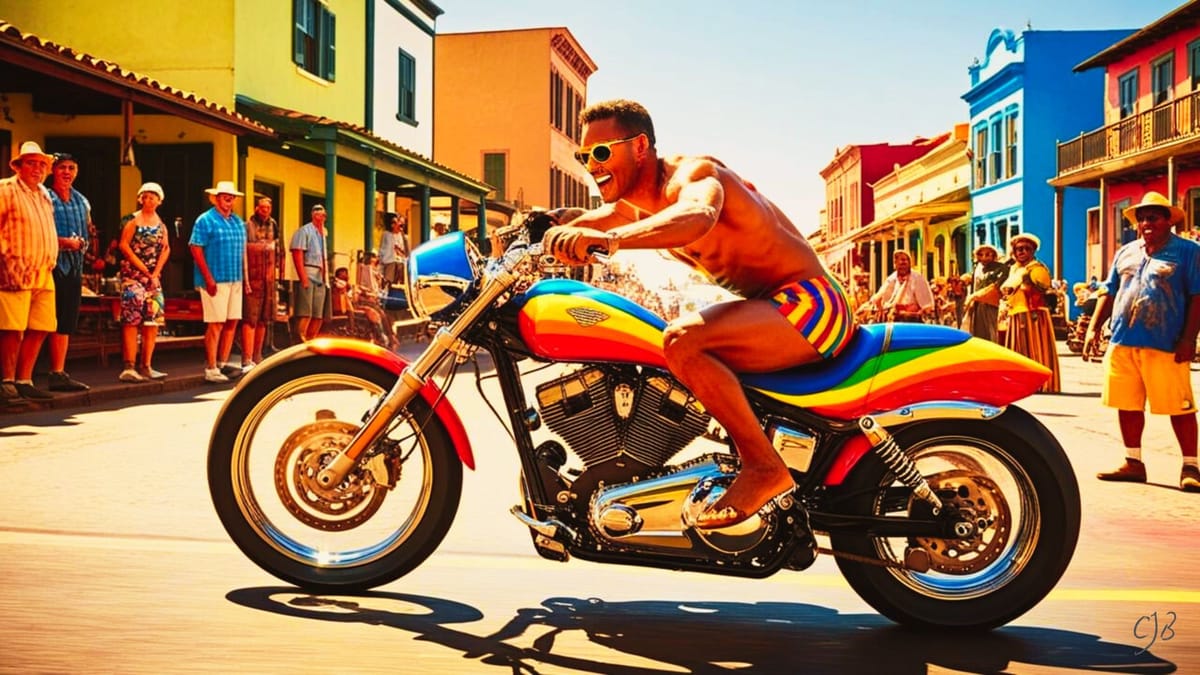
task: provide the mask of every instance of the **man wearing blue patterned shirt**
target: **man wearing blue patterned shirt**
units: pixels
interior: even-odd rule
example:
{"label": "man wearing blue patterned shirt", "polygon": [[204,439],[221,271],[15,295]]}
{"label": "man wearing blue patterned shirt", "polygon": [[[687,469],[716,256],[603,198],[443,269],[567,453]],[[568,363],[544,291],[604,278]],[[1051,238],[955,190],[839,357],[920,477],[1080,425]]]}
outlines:
{"label": "man wearing blue patterned shirt", "polygon": [[245,223],[232,211],[236,199],[245,193],[236,190],[232,181],[219,181],[216,187],[205,190],[214,206],[197,218],[191,236],[189,244],[195,264],[194,281],[196,287],[204,290],[200,294],[206,330],[204,343],[205,351],[205,381],[217,383],[228,382],[230,378],[239,376],[243,370],[228,364],[237,325],[242,315],[243,285],[246,263],[245,253],[246,235]]}
{"label": "man wearing blue patterned shirt", "polygon": [[47,388],[52,391],[84,391],[89,389],[88,385],[73,379],[64,371],[70,336],[76,331],[81,300],[84,254],[89,248],[90,202],[72,186],[78,175],[78,163],[71,154],[59,153],[54,156],[50,194],[52,203],[59,247],[57,264],[52,274],[55,286],[57,329],[48,337],[50,369]]}

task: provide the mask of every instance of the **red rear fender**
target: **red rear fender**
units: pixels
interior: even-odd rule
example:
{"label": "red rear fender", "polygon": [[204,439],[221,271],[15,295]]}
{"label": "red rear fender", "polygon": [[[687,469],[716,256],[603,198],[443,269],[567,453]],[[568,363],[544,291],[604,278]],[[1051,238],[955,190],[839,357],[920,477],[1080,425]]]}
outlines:
{"label": "red rear fender", "polygon": [[[298,351],[307,351],[318,354],[362,360],[385,369],[399,376],[409,362],[402,357],[382,347],[366,341],[344,338],[319,338],[292,348]],[[463,424],[455,409],[442,395],[440,390],[434,383],[427,381],[420,393],[423,399],[433,407],[434,412],[449,434],[459,458],[470,469],[475,470],[475,462],[471,445]]]}

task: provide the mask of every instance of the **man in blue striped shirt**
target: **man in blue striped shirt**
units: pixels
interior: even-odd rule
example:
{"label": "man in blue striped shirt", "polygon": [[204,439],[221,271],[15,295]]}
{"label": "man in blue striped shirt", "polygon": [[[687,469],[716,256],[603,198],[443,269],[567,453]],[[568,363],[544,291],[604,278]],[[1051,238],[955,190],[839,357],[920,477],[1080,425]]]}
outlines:
{"label": "man in blue striped shirt", "polygon": [[76,331],[81,302],[82,280],[84,269],[84,254],[89,248],[90,202],[73,186],[78,174],[78,163],[71,154],[59,153],[54,156],[50,194],[52,203],[59,247],[57,264],[53,272],[55,290],[57,330],[49,336],[50,371],[48,377],[49,391],[86,391],[89,386],[70,377],[65,368],[70,336]]}
{"label": "man in blue striped shirt", "polygon": [[236,199],[245,193],[236,190],[232,181],[219,181],[216,187],[205,190],[214,206],[196,219],[189,243],[195,264],[194,273],[195,288],[204,290],[200,294],[206,330],[204,343],[205,351],[205,378],[206,382],[221,383],[241,375],[241,369],[228,364],[237,325],[242,316],[243,285],[246,263],[245,253],[246,235],[245,223],[232,211]]}

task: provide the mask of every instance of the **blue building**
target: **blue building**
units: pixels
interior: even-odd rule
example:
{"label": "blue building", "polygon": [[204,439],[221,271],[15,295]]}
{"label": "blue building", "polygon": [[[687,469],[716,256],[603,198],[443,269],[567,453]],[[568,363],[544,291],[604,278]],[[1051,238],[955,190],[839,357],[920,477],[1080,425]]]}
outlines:
{"label": "blue building", "polygon": [[1082,280],[1085,274],[1086,210],[1097,206],[1098,198],[1094,192],[1077,190],[1064,192],[1062,247],[1055,242],[1055,191],[1047,182],[1057,175],[1057,142],[1103,125],[1104,75],[1099,69],[1078,73],[1072,69],[1084,60],[1133,33],[1132,29],[1084,31],[1025,31],[1018,35],[999,27],[990,34],[983,58],[969,67],[971,88],[961,97],[969,104],[971,138],[968,146],[972,164],[970,194],[972,215],[966,239],[972,248],[988,242],[1004,252],[1012,235],[1029,231],[1042,241],[1037,256],[1050,267],[1055,277],[1072,282]]}

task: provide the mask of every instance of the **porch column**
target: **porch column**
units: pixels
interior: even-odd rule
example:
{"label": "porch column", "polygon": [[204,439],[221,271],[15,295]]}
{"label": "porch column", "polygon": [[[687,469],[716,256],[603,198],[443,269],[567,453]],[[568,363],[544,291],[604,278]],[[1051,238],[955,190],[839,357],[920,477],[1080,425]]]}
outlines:
{"label": "porch column", "polygon": [[1108,187],[1106,177],[1099,177],[1099,202],[1098,225],[1100,236],[1100,270],[1105,270],[1113,252],[1112,244],[1115,239],[1114,233],[1110,231],[1109,218]]}
{"label": "porch column", "polygon": [[421,242],[429,241],[431,238],[431,190],[429,185],[423,185],[421,191],[420,201],[421,211]]}
{"label": "porch column", "polygon": [[[335,191],[337,168],[336,143],[332,139],[324,142],[325,160],[325,192],[324,203],[328,216],[326,225],[327,237],[331,248],[335,248],[335,240],[334,233],[336,225],[335,208]],[[333,250],[326,252],[331,256]]]}
{"label": "porch column", "polygon": [[1054,187],[1054,263],[1053,274],[1055,279],[1062,278],[1063,262],[1063,228],[1064,206],[1063,192],[1064,188],[1060,187]]}
{"label": "porch column", "polygon": [[481,250],[488,250],[489,243],[487,228],[486,198],[481,196],[478,206],[477,215],[477,243]]}
{"label": "porch column", "polygon": [[1174,155],[1167,157],[1167,186],[1168,192],[1167,197],[1171,205],[1175,207],[1177,200],[1177,175],[1175,166]]}
{"label": "porch column", "polygon": [[363,251],[371,251],[374,247],[374,238],[373,231],[375,227],[376,206],[377,174],[375,163],[375,158],[372,154],[369,160],[365,184],[363,223]]}
{"label": "porch column", "polygon": [[451,199],[451,214],[449,231],[455,232],[460,230],[460,198],[454,195]]}

